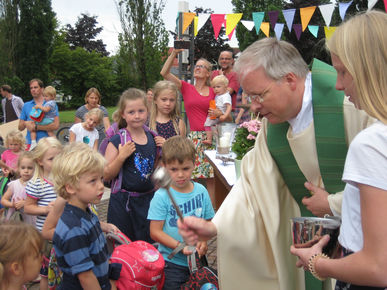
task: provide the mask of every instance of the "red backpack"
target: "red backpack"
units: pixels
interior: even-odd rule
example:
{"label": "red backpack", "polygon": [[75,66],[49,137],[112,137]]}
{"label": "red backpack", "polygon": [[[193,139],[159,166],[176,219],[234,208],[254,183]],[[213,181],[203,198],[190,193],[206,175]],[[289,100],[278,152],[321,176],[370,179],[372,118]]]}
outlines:
{"label": "red backpack", "polygon": [[164,259],[158,250],[152,245],[144,241],[137,241],[131,242],[124,234],[120,233],[116,235],[110,233],[106,236],[110,240],[115,240],[116,245],[110,258],[110,263],[117,263],[122,265],[120,277],[116,282],[117,290],[130,290],[128,289],[144,290],[152,289],[157,290],[162,290],[165,278],[164,271],[164,267],[165,263]]}

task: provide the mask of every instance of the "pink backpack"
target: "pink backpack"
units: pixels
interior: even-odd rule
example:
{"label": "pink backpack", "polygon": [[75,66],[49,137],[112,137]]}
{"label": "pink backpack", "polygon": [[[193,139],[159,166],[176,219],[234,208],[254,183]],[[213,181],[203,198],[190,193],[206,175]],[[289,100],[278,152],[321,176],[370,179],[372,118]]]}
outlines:
{"label": "pink backpack", "polygon": [[116,282],[117,290],[124,290],[134,289],[138,290],[147,290],[151,289],[158,290],[162,290],[165,278],[164,271],[165,262],[163,257],[157,249],[152,245],[144,241],[137,241],[131,242],[124,234],[120,233],[116,235],[109,233],[106,237],[111,240],[114,239],[116,244],[122,244],[115,247],[110,258],[110,263],[118,263],[122,265],[120,277]]}

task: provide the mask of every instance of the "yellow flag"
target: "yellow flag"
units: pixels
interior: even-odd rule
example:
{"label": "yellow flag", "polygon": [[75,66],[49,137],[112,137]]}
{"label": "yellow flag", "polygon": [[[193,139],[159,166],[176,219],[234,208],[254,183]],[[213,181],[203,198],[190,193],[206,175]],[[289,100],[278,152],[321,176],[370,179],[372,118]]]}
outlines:
{"label": "yellow flag", "polygon": [[300,12],[302,27],[302,31],[304,31],[308,25],[312,16],[313,16],[314,12],[316,8],[316,6],[312,6],[308,7],[300,8]]}
{"label": "yellow flag", "polygon": [[270,23],[268,22],[262,22],[260,28],[264,34],[268,37],[269,37],[269,35]]}
{"label": "yellow flag", "polygon": [[234,29],[239,22],[242,17],[243,13],[235,13],[233,14],[227,14],[226,17],[226,35],[229,35]]}
{"label": "yellow flag", "polygon": [[195,38],[198,33],[198,28],[197,30],[198,26],[198,16],[195,16],[194,19],[194,37],[195,35]]}
{"label": "yellow flag", "polygon": [[335,32],[336,28],[337,27],[332,26],[330,27],[324,26],[324,28],[325,36],[327,40],[330,39],[334,32]]}
{"label": "yellow flag", "polygon": [[197,15],[194,13],[183,13],[183,23],[182,32],[184,32],[192,22],[194,18]]}

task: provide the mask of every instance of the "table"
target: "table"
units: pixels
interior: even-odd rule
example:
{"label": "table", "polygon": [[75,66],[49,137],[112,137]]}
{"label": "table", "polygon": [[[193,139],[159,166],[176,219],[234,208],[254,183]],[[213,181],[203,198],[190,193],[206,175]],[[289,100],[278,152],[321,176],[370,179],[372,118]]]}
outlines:
{"label": "table", "polygon": [[215,208],[218,209],[236,181],[235,166],[233,162],[222,163],[224,162],[216,158],[216,150],[205,150],[204,152],[209,162],[214,169],[215,189]]}

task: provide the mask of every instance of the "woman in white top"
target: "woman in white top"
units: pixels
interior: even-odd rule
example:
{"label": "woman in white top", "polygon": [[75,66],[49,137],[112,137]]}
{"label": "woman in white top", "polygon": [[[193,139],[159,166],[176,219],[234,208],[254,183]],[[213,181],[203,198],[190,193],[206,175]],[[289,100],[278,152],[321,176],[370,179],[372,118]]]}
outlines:
{"label": "woman in white top", "polygon": [[337,78],[336,89],[344,91],[357,108],[365,111],[371,116],[378,120],[375,124],[360,132],[352,142],[348,152],[342,180],[346,182],[342,207],[342,223],[340,231],[339,241],[343,249],[344,257],[337,259],[329,259],[322,253],[322,249],[328,242],[330,236],[325,236],[313,247],[305,249],[297,249],[292,246],[291,253],[299,257],[298,266],[302,266],[319,279],[330,277],[337,279],[336,290],[347,289],[384,289],[387,285],[387,228],[385,224],[387,219],[387,35],[385,31],[387,27],[387,13],[372,11],[354,17],[337,28],[334,34],[327,44],[328,48],[331,52],[332,62],[337,72]]}

